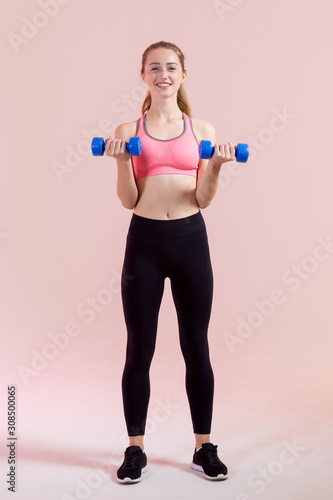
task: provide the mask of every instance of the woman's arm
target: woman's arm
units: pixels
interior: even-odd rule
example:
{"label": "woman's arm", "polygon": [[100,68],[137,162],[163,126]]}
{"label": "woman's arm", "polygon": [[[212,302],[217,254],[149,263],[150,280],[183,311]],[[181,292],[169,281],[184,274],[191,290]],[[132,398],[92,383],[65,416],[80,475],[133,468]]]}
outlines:
{"label": "woman's arm", "polygon": [[117,155],[113,156],[116,158],[118,171],[117,186],[117,194],[122,204],[125,208],[132,209],[136,206],[138,198],[138,191],[133,171],[131,157],[126,149],[125,142],[129,142],[129,137],[127,125],[126,123],[118,126],[115,131],[115,139],[121,140],[119,151],[125,152],[127,153],[119,154],[120,158],[117,158]]}
{"label": "woman's arm", "polygon": [[229,161],[233,161],[235,158],[234,154],[235,150],[233,146],[225,145],[216,145],[216,134],[214,126],[208,122],[203,122],[204,126],[203,131],[203,139],[211,141],[211,145],[215,147],[214,155],[209,159],[200,159],[199,164],[196,193],[196,199],[200,209],[208,207],[215,196],[217,192],[218,188],[219,175],[222,163]]}

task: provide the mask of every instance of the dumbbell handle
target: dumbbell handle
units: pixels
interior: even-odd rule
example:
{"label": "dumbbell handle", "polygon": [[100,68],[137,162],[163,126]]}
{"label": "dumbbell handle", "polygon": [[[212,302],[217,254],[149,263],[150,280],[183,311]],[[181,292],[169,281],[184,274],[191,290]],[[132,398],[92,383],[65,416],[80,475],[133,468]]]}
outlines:
{"label": "dumbbell handle", "polygon": [[[131,137],[129,142],[125,143],[127,151],[133,156],[140,156],[142,149],[142,143],[140,137]],[[92,152],[94,156],[100,156],[104,155],[105,150],[106,142],[102,137],[94,137],[91,146]]]}
{"label": "dumbbell handle", "polygon": [[[215,151],[215,146],[211,146],[211,142],[209,141],[201,140],[199,148],[199,152],[200,158],[204,158],[207,159],[211,157],[214,153]],[[246,162],[248,158],[249,154],[249,148],[247,144],[243,143],[239,143],[235,148],[235,155],[238,162]]]}

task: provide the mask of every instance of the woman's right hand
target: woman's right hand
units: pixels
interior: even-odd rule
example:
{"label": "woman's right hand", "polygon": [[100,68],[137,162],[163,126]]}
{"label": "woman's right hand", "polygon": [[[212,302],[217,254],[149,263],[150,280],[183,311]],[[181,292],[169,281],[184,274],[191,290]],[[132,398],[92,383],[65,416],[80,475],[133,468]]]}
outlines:
{"label": "woman's right hand", "polygon": [[105,140],[105,149],[104,153],[105,155],[113,157],[118,160],[126,160],[130,158],[130,156],[131,156],[126,147],[126,141],[121,139],[113,139],[110,137],[106,139]]}

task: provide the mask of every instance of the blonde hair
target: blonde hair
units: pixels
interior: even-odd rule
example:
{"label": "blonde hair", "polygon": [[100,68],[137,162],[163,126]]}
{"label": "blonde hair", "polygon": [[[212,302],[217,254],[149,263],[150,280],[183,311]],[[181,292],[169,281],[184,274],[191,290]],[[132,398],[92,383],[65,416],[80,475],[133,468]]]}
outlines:
{"label": "blonde hair", "polygon": [[[183,52],[174,44],[170,42],[161,41],[152,44],[145,50],[142,56],[142,62],[141,73],[144,74],[144,70],[147,58],[149,53],[153,50],[159,48],[164,48],[173,50],[177,55],[181,64],[182,70],[184,73],[185,69],[184,65],[185,63],[185,58]],[[192,113],[190,105],[188,100],[186,94],[183,84],[181,82],[177,95],[177,103],[181,111],[190,117],[192,117]],[[150,91],[148,91],[143,103],[141,111],[142,111],[142,116],[151,106],[151,96]]]}

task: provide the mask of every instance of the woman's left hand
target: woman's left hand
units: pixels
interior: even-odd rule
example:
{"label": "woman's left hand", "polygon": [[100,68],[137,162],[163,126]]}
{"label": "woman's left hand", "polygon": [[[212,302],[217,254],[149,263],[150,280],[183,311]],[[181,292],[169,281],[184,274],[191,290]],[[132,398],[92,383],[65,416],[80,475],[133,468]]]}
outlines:
{"label": "woman's left hand", "polygon": [[215,147],[214,153],[210,159],[211,163],[212,161],[213,166],[220,167],[223,163],[236,160],[235,152],[235,148],[231,142],[227,143],[229,144],[216,144]]}

